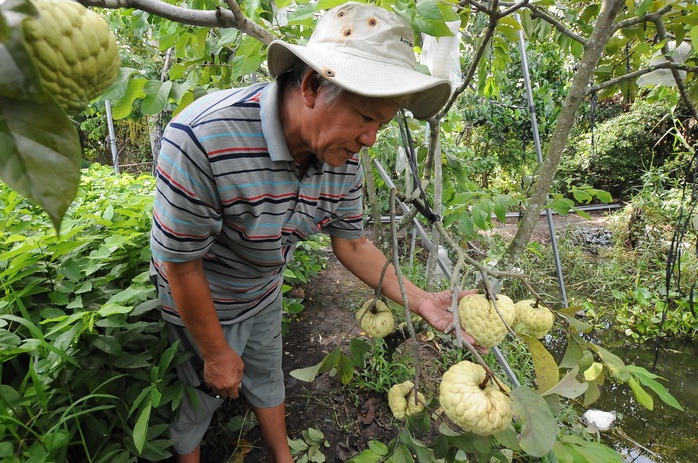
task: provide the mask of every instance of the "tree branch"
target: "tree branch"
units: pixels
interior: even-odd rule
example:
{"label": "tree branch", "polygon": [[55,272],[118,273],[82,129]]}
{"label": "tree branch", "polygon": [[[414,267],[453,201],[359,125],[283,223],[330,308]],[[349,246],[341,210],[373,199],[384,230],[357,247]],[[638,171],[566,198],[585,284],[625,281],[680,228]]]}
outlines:
{"label": "tree branch", "polygon": [[[677,88],[683,101],[691,112],[693,118],[698,120],[698,113],[695,106],[691,101],[688,95],[685,84],[677,69],[671,67],[671,72],[677,86]],[[654,20],[659,39],[664,41],[667,37],[667,31],[661,16]],[[662,51],[667,62],[675,63],[673,56],[671,56],[669,47],[668,46],[668,42],[665,42],[662,48]]]}
{"label": "tree branch", "polygon": [[587,41],[585,38],[577,34],[563,24],[558,20],[552,16],[545,10],[535,5],[530,4],[526,6],[531,12],[532,18],[539,18],[549,23],[561,33],[586,46]]}
{"label": "tree branch", "polygon": [[585,93],[588,95],[623,82],[627,80],[631,80],[656,70],[663,69],[674,69],[680,71],[685,71],[694,73],[698,73],[698,67],[694,67],[676,63],[674,62],[666,61],[664,62],[649,66],[615,78],[604,82],[589,88]]}
{"label": "tree branch", "polygon": [[653,23],[672,10],[672,5],[668,5],[653,13],[647,14],[642,16],[631,18],[617,22],[612,31],[614,32],[624,28],[629,28],[642,23],[652,22]]}
{"label": "tree branch", "polygon": [[159,0],[78,0],[85,6],[99,7],[110,9],[125,9],[134,8],[183,24],[202,27],[234,28],[259,40],[268,45],[276,38],[270,31],[246,18],[234,0],[226,0],[233,11],[223,9],[219,7],[214,10],[195,10],[171,5]]}

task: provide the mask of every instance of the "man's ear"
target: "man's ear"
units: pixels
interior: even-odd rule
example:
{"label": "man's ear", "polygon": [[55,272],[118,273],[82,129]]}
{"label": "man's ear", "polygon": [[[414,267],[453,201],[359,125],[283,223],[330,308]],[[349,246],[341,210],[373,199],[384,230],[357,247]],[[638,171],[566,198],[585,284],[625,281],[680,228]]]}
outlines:
{"label": "man's ear", "polygon": [[318,73],[314,69],[310,68],[303,77],[300,88],[303,101],[307,107],[311,108],[315,106],[321,81],[318,77]]}

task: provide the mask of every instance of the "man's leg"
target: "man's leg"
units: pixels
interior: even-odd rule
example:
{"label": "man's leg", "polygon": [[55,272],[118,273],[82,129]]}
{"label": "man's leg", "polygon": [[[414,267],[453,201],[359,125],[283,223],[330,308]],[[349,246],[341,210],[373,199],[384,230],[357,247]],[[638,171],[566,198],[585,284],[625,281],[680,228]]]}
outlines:
{"label": "man's leg", "polygon": [[200,463],[200,450],[201,448],[199,444],[193,452],[186,454],[176,454],[176,461],[179,463]]}
{"label": "man's leg", "polygon": [[288,444],[287,437],[285,417],[285,402],[275,407],[267,408],[252,407],[256,416],[269,450],[270,455],[274,463],[293,463],[293,461]]}
{"label": "man's leg", "polygon": [[168,333],[173,344],[177,339],[180,343],[180,352],[193,352],[197,354],[176,367],[179,381],[186,386],[195,388],[185,392],[176,415],[174,422],[170,424],[170,436],[173,441],[173,448],[177,461],[181,463],[198,463],[200,459],[200,443],[208,427],[212,417],[217,408],[223,403],[223,399],[216,399],[194,386],[201,382],[200,373],[203,369],[203,363],[198,355],[198,351],[192,339],[190,339],[185,329],[168,323]]}

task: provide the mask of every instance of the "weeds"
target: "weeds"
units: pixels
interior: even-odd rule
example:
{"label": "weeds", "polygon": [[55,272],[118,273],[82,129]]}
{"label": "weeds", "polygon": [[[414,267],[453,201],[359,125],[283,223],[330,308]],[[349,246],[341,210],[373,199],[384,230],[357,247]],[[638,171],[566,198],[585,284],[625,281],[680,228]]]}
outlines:
{"label": "weeds", "polygon": [[372,350],[364,358],[363,367],[356,369],[354,373],[354,380],[353,385],[359,389],[370,390],[380,393],[387,393],[392,385],[414,378],[415,372],[413,364],[413,359],[407,355],[401,355],[396,351],[400,355],[390,358],[387,351],[385,341],[381,338],[376,338],[372,345]]}

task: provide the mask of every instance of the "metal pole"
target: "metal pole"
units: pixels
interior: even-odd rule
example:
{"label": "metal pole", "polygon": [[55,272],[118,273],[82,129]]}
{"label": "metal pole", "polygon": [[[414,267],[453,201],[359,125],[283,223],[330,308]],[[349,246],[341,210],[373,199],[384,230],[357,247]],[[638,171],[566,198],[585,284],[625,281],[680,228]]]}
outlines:
{"label": "metal pole", "polygon": [[[496,346],[491,349],[505,373],[514,386],[520,386],[521,384],[499,348]],[[413,220],[415,230],[419,233],[421,239],[426,249],[431,249],[432,245],[427,232],[415,216]],[[378,160],[374,158],[373,161],[374,165],[390,190],[396,188],[395,184]],[[452,269],[444,263],[442,259],[437,259],[437,262],[445,276],[450,280],[452,273]],[[406,213],[410,207],[400,200],[400,199],[396,198],[399,205]]]}
{"label": "metal pole", "polygon": [[109,135],[109,139],[112,155],[115,172],[117,175],[119,172],[119,165],[115,134],[110,100],[105,100],[106,111],[107,115]]}
{"label": "metal pole", "polygon": [[[534,144],[538,161],[541,164],[543,160],[535,107],[530,79],[526,48],[522,27],[519,31],[519,46],[522,62],[523,73],[530,115]],[[563,306],[568,308],[568,301],[562,272],[560,258],[556,238],[552,210],[546,207],[546,212],[552,248],[554,256],[557,274]],[[515,17],[517,22],[521,23],[519,14],[515,12]]]}

